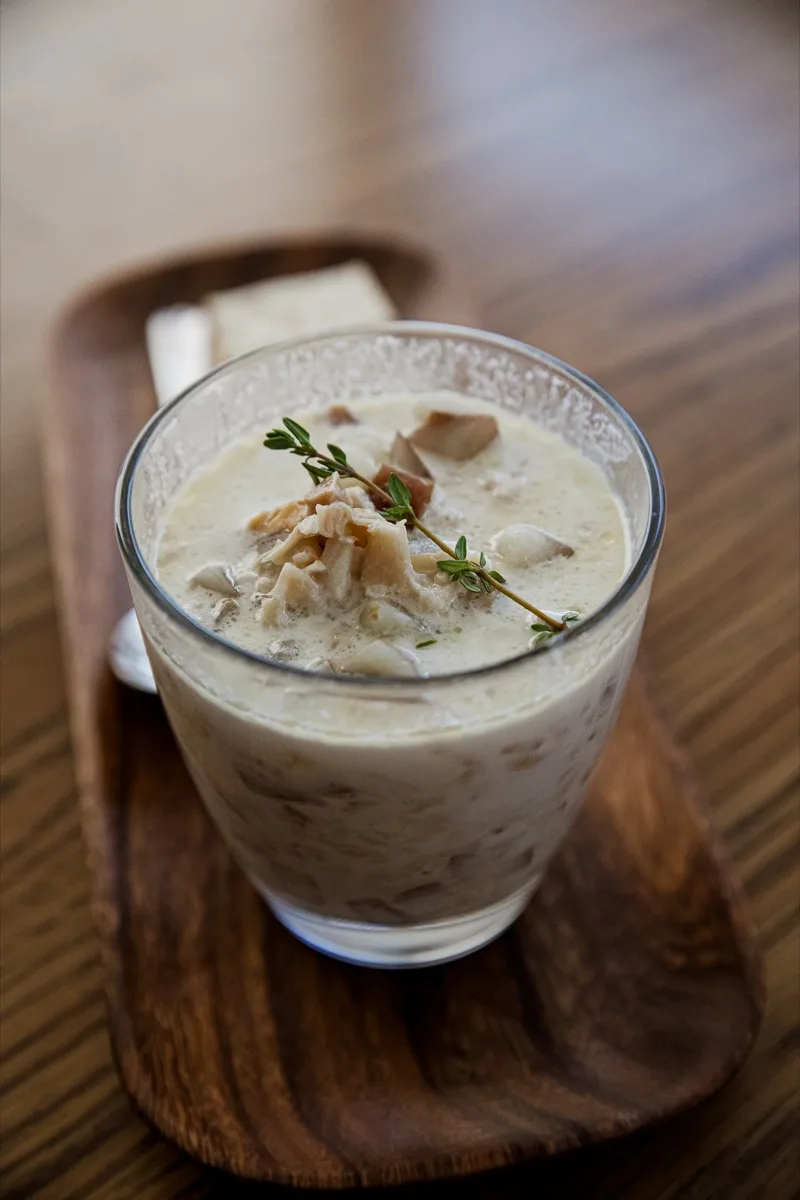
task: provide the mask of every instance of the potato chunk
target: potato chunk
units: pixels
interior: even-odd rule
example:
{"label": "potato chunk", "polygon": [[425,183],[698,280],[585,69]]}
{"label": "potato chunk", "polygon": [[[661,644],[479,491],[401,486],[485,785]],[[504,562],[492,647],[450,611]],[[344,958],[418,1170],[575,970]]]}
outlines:
{"label": "potato chunk", "polygon": [[334,660],[332,664],[334,668],[352,674],[360,675],[394,677],[413,676],[420,674],[419,663],[414,654],[384,642],[376,640]]}
{"label": "potato chunk", "polygon": [[541,564],[557,557],[571,557],[574,552],[571,547],[543,529],[531,524],[518,523],[507,526],[492,537],[490,544],[492,550],[508,564],[516,567],[525,568]]}

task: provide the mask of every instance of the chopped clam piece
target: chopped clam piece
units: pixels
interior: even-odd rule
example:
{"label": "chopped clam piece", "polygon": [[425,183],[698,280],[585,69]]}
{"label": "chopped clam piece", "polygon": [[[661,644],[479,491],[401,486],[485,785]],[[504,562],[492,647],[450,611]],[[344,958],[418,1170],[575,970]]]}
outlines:
{"label": "chopped clam piece", "polygon": [[415,571],[430,577],[434,576],[439,570],[438,563],[442,556],[442,552],[434,553],[425,552],[412,554],[411,559],[412,566]]}
{"label": "chopped clam piece", "polygon": [[330,424],[336,426],[359,423],[357,419],[345,405],[335,405],[328,409],[327,416]]}
{"label": "chopped clam piece", "polygon": [[292,530],[308,513],[307,507],[303,503],[290,502],[275,509],[258,513],[248,521],[248,528],[253,531],[269,534]]}
{"label": "chopped clam piece", "polygon": [[422,627],[419,621],[408,613],[394,605],[378,601],[370,601],[364,604],[360,612],[359,621],[363,629],[382,637],[390,637],[406,633],[418,633]]}
{"label": "chopped clam piece", "polygon": [[225,596],[235,596],[239,594],[230,568],[220,564],[207,564],[192,575],[189,581],[191,585],[204,587]]}
{"label": "chopped clam piece", "polygon": [[339,504],[344,504],[351,507],[362,507],[372,510],[373,506],[371,498],[358,480],[348,477],[342,478],[338,474],[334,474],[309,492],[305,500],[310,514],[319,513],[320,509]]}
{"label": "chopped clam piece", "polygon": [[327,571],[326,590],[328,598],[338,605],[343,604],[349,597],[354,585],[358,563],[363,552],[349,536],[327,540],[321,561]]}
{"label": "chopped clam piece", "polygon": [[223,597],[216,604],[212,612],[212,620],[214,627],[218,626],[224,618],[238,611],[239,607],[237,600],[232,597]]}
{"label": "chopped clam piece", "polygon": [[278,533],[264,534],[259,534],[256,540],[255,547],[254,568],[262,567],[265,563],[267,554],[276,544],[284,539],[287,535],[287,531],[283,530]]}
{"label": "chopped clam piece", "polygon": [[333,473],[311,489],[303,500],[306,510],[306,514],[313,514],[318,505],[328,505],[337,502],[352,503],[352,497],[345,494],[343,487],[343,482],[338,473]]}
{"label": "chopped clam piece", "polygon": [[306,518],[299,525],[295,527],[286,539],[279,543],[263,557],[264,566],[274,565],[281,566],[285,563],[292,561],[299,551],[310,548],[318,550],[314,557],[319,557],[320,546],[319,541],[315,534],[307,527],[306,522],[315,520],[315,518]]}
{"label": "chopped clam piece", "polygon": [[365,646],[357,648],[349,654],[336,659],[333,664],[337,669],[351,674],[392,677],[403,677],[420,675],[419,664],[415,655],[410,652],[382,641],[373,641]]}
{"label": "chopped clam piece", "polygon": [[301,501],[286,503],[272,510],[266,510],[257,514],[248,521],[248,529],[261,534],[272,535],[294,531],[320,505],[328,505],[338,502],[353,504],[371,505],[371,501],[364,491],[354,492],[353,487],[359,487],[358,482],[350,478],[342,479],[336,472],[318,483]]}
{"label": "chopped clam piece", "polygon": [[316,528],[320,536],[327,539],[354,535],[353,516],[354,510],[349,504],[337,502],[324,506],[320,506],[312,519],[316,522]]}
{"label": "chopped clam piece", "polygon": [[489,414],[460,414],[437,411],[431,411],[421,426],[409,435],[409,440],[415,447],[428,450],[456,461],[471,459],[492,442],[498,435],[498,427],[495,418]]}
{"label": "chopped clam piece", "polygon": [[287,562],[282,568],[277,581],[270,594],[262,601],[261,612],[262,623],[269,625],[279,625],[286,621],[292,613],[322,611],[324,604],[324,599],[320,585],[308,570],[302,570]]}
{"label": "chopped clam piece", "polygon": [[[431,498],[434,486],[432,479],[419,476],[384,463],[382,463],[372,481],[385,489],[391,475],[395,474],[406,486],[411,494],[411,506],[416,516],[422,516]],[[376,495],[375,504],[378,509],[389,507],[389,502]]]}
{"label": "chopped clam piece", "polygon": [[[397,636],[401,631],[417,634],[426,628],[413,618],[439,612],[444,605],[440,587],[434,586],[435,564],[430,555],[422,557],[425,570],[417,574],[411,560],[406,524],[390,524],[376,510],[363,490],[343,488],[337,474],[316,485],[301,502],[285,505],[261,516],[258,533],[283,525],[266,553],[260,548],[249,553],[247,569],[239,573],[246,582],[245,593],[253,598],[265,625],[282,626],[297,616],[320,615],[342,609],[364,612],[362,627],[385,636]],[[214,563],[197,572],[192,580],[231,598],[240,594],[229,569]],[[433,487],[432,480],[404,475],[413,493],[428,498]],[[408,664],[405,660],[394,669],[407,672]],[[386,466],[387,479],[393,469]],[[228,605],[220,613],[233,611]]]}
{"label": "chopped clam piece", "polygon": [[318,544],[309,541],[294,554],[291,560],[294,565],[301,569],[309,567],[320,558],[321,552]]}
{"label": "chopped clam piece", "polygon": [[389,455],[390,462],[397,468],[423,479],[433,479],[432,475],[428,467],[417,453],[410,441],[399,432],[395,436]]}
{"label": "chopped clam piece", "polygon": [[284,539],[279,539],[271,546],[270,550],[260,555],[256,560],[255,567],[259,575],[276,570],[275,565],[270,556],[275,546]]}
{"label": "chopped clam piece", "polygon": [[492,537],[490,544],[493,551],[507,563],[513,566],[522,568],[537,565],[558,557],[571,557],[574,552],[572,548],[549,533],[534,525],[521,523],[507,526]]}
{"label": "chopped clam piece", "polygon": [[421,613],[434,611],[440,602],[437,589],[420,581],[412,566],[406,530],[404,524],[390,524],[382,520],[373,520],[364,550],[361,578],[368,598],[388,598],[401,602],[409,611]]}

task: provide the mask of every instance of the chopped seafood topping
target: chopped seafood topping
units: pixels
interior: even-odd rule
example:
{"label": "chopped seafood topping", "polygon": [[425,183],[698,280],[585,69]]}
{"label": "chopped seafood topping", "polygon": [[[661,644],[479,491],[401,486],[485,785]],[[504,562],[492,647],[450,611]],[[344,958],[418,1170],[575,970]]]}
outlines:
{"label": "chopped seafood topping", "polygon": [[266,563],[279,568],[277,579],[261,606],[261,619],[268,624],[284,624],[296,614],[308,615],[324,613],[360,602],[366,597],[385,597],[402,602],[410,613],[416,615],[437,611],[442,599],[441,590],[432,586],[426,577],[418,576],[411,561],[407,529],[404,524],[388,524],[365,498],[363,506],[355,507],[340,498],[345,493],[336,475],[315,489],[306,498],[307,508],[316,500],[315,510],[298,523],[265,557]]}
{"label": "chopped seafood topping", "polygon": [[[301,456],[265,452],[263,427],[233,443],[186,487],[173,510],[160,543],[159,577],[191,615],[233,642],[262,655],[287,659],[270,647],[292,643],[291,662],[299,668],[345,673],[446,674],[524,654],[533,639],[545,640],[528,612],[496,589],[481,589],[426,531],[454,550],[466,538],[466,558],[496,573],[514,595],[525,597],[544,613],[591,612],[611,594],[625,570],[628,546],[622,516],[602,471],[553,434],[512,413],[460,395],[441,393],[350,398],[297,418],[318,449],[327,454],[332,446],[363,479],[333,472],[310,487]],[[376,487],[389,494],[392,475],[406,486],[410,507],[424,529],[390,510]]]}

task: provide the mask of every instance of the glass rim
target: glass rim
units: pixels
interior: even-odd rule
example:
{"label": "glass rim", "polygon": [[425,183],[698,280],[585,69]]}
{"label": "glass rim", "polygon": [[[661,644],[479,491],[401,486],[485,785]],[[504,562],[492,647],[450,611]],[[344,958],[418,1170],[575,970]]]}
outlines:
{"label": "glass rim", "polygon": [[[664,482],[655,454],[633,418],[609,393],[588,376],[558,358],[514,338],[464,326],[428,321],[396,321],[360,324],[268,344],[219,365],[189,386],[153,414],[131,445],[118,476],[115,499],[115,531],[124,562],[140,586],[169,619],[218,650],[291,678],[319,681],[334,687],[359,687],[419,689],[482,678],[510,670],[584,636],[608,621],[636,592],[653,566],[663,537],[666,511]],[[264,355],[335,340],[381,334],[432,337],[454,337],[510,351],[557,370],[592,393],[622,423],[642,457],[648,479],[650,506],[646,533],[637,556],[611,596],[586,619],[535,651],[527,649],[512,657],[466,670],[421,677],[368,676],[324,673],[277,660],[240,647],[200,623],[176,603],[150,570],[135,535],[132,511],[132,493],[137,467],[144,451],[160,424],[188,399],[215,378],[235,372],[245,362]]]}

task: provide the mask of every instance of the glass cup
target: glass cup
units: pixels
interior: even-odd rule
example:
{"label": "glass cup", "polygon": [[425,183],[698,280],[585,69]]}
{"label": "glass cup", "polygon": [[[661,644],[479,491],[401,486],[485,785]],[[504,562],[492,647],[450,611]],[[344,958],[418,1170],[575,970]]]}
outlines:
{"label": "glass cup", "polygon": [[[576,816],[591,773],[612,727],[637,649],[664,525],[664,490],[655,458],[634,423],[612,398],[579,372],[521,343],[487,333],[429,323],[401,322],[284,343],[255,352],[217,369],[156,414],[135,441],[121,474],[116,499],[117,534],[160,695],[193,780],[230,850],[279,920],[304,941],[324,952],[363,965],[402,967],[439,963],[467,954],[500,934],[525,907]],[[608,603],[578,627],[540,651],[479,669],[434,678],[388,679],[328,676],[244,651],[194,620],[158,585],[154,565],[159,534],[172,498],[188,479],[235,436],[275,425],[283,415],[386,392],[425,392],[453,389],[529,417],[561,436],[604,470],[628,518],[631,568]]]}

